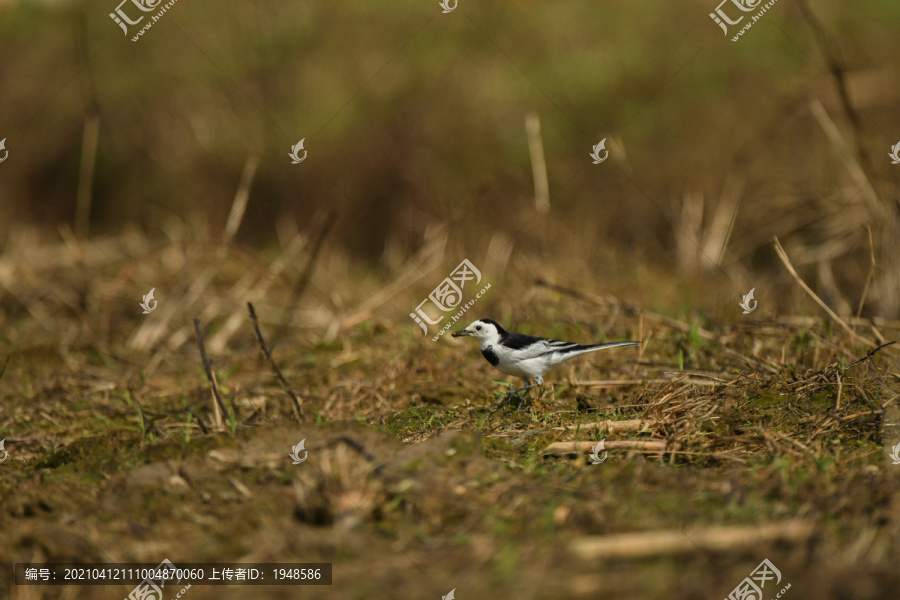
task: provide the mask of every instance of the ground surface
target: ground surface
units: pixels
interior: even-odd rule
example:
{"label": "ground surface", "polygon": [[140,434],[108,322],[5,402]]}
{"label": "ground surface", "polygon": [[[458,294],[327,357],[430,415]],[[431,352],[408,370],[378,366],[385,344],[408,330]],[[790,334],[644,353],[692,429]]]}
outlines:
{"label": "ground surface", "polygon": [[[343,298],[331,317],[316,321],[324,296],[311,288],[294,312],[283,314],[296,288],[276,283],[265,298],[237,293],[247,258],[195,260],[189,270],[157,253],[168,278],[155,292],[160,308],[144,316],[136,305],[142,294],[124,289],[116,270],[91,269],[91,246],[74,265],[11,253],[5,277],[0,367],[10,357],[0,382],[0,433],[10,457],[0,465],[0,584],[16,598],[124,598],[132,587],[27,587],[11,585],[13,562],[328,562],[335,566],[330,587],[191,587],[188,598],[440,598],[454,588],[456,598],[724,598],[766,558],[780,571],[781,581],[764,587],[766,600],[790,583],[786,598],[889,598],[900,582],[900,468],[889,459],[898,395],[897,352],[890,346],[856,363],[900,332],[889,324],[852,322],[858,339],[820,317],[775,317],[764,311],[722,319],[663,315],[588,291],[582,296],[523,277],[504,282],[505,293],[481,306],[520,331],[582,341],[641,339],[646,344],[581,357],[552,373],[530,412],[486,411],[505,388],[469,339],[427,339],[404,312],[421,289],[394,300],[399,309],[371,308],[359,319],[349,305],[366,299]],[[302,405],[302,423],[260,351],[245,301],[254,299],[266,345]],[[218,420],[192,326],[199,319],[227,416]],[[604,462],[592,465],[585,452],[548,454],[550,443],[604,440],[610,449]],[[308,458],[295,466],[287,454],[303,439]],[[630,430],[605,429],[597,424],[640,419]],[[211,264],[216,274],[195,298],[195,287]],[[163,334],[140,347],[146,327],[160,327]],[[113,248],[99,245],[119,266],[128,264]],[[659,446],[615,447],[622,441],[657,442]]]}

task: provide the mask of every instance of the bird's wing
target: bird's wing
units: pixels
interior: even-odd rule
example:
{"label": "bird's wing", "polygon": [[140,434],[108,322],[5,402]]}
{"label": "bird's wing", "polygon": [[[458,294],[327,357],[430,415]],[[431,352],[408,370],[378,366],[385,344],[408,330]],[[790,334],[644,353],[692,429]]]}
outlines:
{"label": "bird's wing", "polygon": [[580,347],[580,344],[520,334],[509,334],[502,342],[503,346],[510,350],[513,350],[519,359],[526,359],[544,355],[550,353],[569,350]]}

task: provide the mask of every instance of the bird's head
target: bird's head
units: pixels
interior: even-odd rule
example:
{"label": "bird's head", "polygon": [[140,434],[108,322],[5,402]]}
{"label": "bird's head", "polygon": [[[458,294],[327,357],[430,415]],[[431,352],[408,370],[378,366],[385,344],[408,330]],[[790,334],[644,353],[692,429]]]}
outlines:
{"label": "bird's head", "polygon": [[467,327],[452,334],[452,337],[471,336],[475,337],[481,342],[482,346],[498,343],[505,331],[498,323],[490,319],[482,319],[473,322]]}

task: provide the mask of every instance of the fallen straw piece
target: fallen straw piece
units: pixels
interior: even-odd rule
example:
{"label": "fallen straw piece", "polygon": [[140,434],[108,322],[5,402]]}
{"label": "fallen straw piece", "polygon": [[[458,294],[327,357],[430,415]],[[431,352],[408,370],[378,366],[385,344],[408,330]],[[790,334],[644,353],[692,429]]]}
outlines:
{"label": "fallen straw piece", "polygon": [[[618,450],[629,449],[652,453],[664,452],[666,448],[666,442],[661,440],[647,441],[614,441],[604,440],[604,450]],[[543,451],[543,454],[559,455],[574,454],[590,454],[599,441],[575,441],[573,442],[555,442],[546,447]]]}
{"label": "fallen straw piece", "polygon": [[801,543],[809,539],[814,529],[814,523],[800,519],[747,526],[711,527],[685,530],[677,529],[619,534],[606,536],[588,536],[572,541],[569,550],[583,560],[596,560],[614,558],[638,558],[656,555],[665,555],[691,553],[701,551],[725,551],[753,547],[762,543],[777,541]]}
{"label": "fallen straw piece", "polygon": [[656,423],[654,419],[632,419],[630,420],[608,420],[590,423],[585,423],[553,428],[556,430],[567,430],[590,431],[598,428],[600,433],[605,432],[613,433],[616,432],[635,432],[643,430],[652,426]]}

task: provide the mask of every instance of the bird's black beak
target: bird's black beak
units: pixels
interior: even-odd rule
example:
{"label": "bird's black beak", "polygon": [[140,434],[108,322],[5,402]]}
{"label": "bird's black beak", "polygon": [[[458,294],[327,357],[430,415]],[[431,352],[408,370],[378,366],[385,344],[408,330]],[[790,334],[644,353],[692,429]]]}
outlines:
{"label": "bird's black beak", "polygon": [[472,333],[465,329],[457,331],[451,334],[452,337],[456,337],[467,336],[472,335]]}

